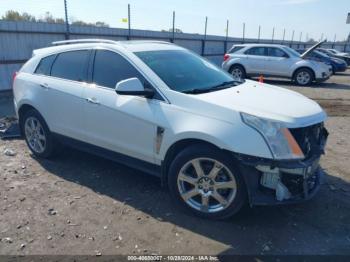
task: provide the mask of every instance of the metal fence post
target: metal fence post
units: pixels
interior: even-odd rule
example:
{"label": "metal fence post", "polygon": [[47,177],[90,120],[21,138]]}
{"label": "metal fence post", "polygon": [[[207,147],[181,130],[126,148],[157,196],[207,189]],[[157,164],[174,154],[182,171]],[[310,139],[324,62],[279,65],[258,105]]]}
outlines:
{"label": "metal fence post", "polygon": [[243,29],[242,42],[243,44],[245,41],[245,23],[243,23]]}
{"label": "metal fence post", "polygon": [[335,34],[332,46],[332,50],[334,48],[336,39],[336,34]]}
{"label": "metal fence post", "polygon": [[228,37],[229,24],[229,20],[227,20],[226,27],[226,36],[224,44],[224,50],[226,54],[227,51]]}
{"label": "metal fence post", "polygon": [[202,41],[202,51],[201,53],[203,57],[205,52],[205,47],[207,32],[207,27],[208,17],[206,17],[205,20],[204,37]]}
{"label": "metal fence post", "polygon": [[131,36],[131,24],[130,17],[131,19],[130,8],[130,4],[128,4],[128,35],[127,40],[130,40]]}
{"label": "metal fence post", "polygon": [[302,32],[300,32],[300,35],[298,45],[298,50],[300,47],[302,36]]}
{"label": "metal fence post", "polygon": [[65,17],[66,31],[65,35],[65,39],[68,40],[70,37],[70,30],[68,18],[67,2],[67,0],[64,0]]}
{"label": "metal fence post", "polygon": [[175,37],[175,11],[173,11],[173,15],[172,28],[172,37],[171,42],[174,43]]}

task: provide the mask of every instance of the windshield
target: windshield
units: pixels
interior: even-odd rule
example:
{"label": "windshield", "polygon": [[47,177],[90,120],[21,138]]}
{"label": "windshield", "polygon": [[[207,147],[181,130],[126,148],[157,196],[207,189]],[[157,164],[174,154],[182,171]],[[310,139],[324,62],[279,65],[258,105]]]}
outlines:
{"label": "windshield", "polygon": [[149,51],[135,52],[136,55],[148,66],[173,90],[186,93],[199,93],[220,90],[218,89],[227,88],[242,83],[240,82],[235,82],[231,75],[222,70],[210,62],[191,52],[186,50],[158,50],[156,51]]}
{"label": "windshield", "polygon": [[318,55],[324,58],[329,58],[329,56],[319,51],[315,50],[313,52]]}
{"label": "windshield", "polygon": [[292,55],[296,57],[300,57],[300,54],[295,50],[289,47],[285,46],[282,48],[284,49],[288,52],[292,54]]}
{"label": "windshield", "polygon": [[322,49],[318,49],[318,51],[319,51],[326,54],[327,55],[332,56],[333,54],[334,53],[327,51],[329,50]]}
{"label": "windshield", "polygon": [[327,51],[331,52],[331,53],[335,54],[339,53],[337,50],[333,49],[328,49]]}

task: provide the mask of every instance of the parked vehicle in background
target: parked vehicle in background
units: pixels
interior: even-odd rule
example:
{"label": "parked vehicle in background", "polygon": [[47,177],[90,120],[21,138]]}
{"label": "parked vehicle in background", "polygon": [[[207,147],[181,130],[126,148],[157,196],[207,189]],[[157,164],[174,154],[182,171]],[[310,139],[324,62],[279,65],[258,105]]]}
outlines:
{"label": "parked vehicle in background", "polygon": [[350,54],[345,52],[340,52],[339,50],[335,49],[326,49],[329,51],[333,53],[334,54],[348,56],[350,56]]}
{"label": "parked vehicle in background", "polygon": [[[338,72],[343,72],[347,70],[347,63],[343,60],[338,58],[332,57],[329,56],[319,51],[315,50],[314,50],[305,56],[306,59],[308,59],[326,63],[327,64],[332,66],[333,75],[334,74]],[[302,54],[307,50],[296,50],[301,54]]]}
{"label": "parked vehicle in background", "polygon": [[[303,86],[309,85],[314,81],[319,82],[327,80],[331,76],[332,70],[331,66],[320,62],[306,59],[293,49],[283,45],[269,44],[242,44],[238,45],[234,45],[224,56],[224,61],[221,67],[233,75],[234,79],[243,79],[250,76],[259,76],[259,75],[276,77],[289,78],[297,84]],[[314,45],[308,52],[314,49],[319,45]]]}
{"label": "parked vehicle in background", "polygon": [[345,54],[341,54],[334,52],[332,52],[327,49],[322,48],[318,48],[317,50],[331,57],[332,57],[344,60],[347,64],[347,66],[350,66],[350,56]]}
{"label": "parked vehicle in background", "polygon": [[58,42],[56,46],[34,51],[34,55],[15,76],[13,84],[14,102],[21,129],[28,146],[34,155],[45,158],[53,156],[61,142],[161,177],[162,185],[167,185],[174,200],[182,206],[200,216],[211,218],[225,218],[233,215],[248,201],[250,205],[284,204],[299,202],[313,197],[319,188],[322,172],[318,164],[328,138],[324,124],[327,115],[318,104],[298,93],[285,89],[248,80],[238,82],[229,74],[208,61],[188,50],[167,42],[147,41],[71,40]]}

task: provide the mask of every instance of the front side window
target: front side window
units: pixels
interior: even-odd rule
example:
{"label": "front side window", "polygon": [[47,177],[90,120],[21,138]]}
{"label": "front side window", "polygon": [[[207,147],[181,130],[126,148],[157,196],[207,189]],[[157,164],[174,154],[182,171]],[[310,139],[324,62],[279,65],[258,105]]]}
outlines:
{"label": "front side window", "polygon": [[51,68],[52,64],[55,59],[56,55],[51,55],[42,59],[37,67],[35,71],[35,74],[46,75],[50,75]]}
{"label": "front side window", "polygon": [[51,76],[76,81],[86,81],[87,75],[86,71],[89,54],[89,50],[79,50],[77,51],[70,51],[59,54],[56,59],[52,67],[51,72]]}
{"label": "front side window", "polygon": [[245,52],[245,54],[252,55],[261,56],[265,56],[267,55],[266,48],[264,47],[253,47],[249,49]]}
{"label": "front side window", "polygon": [[268,48],[268,55],[272,57],[288,57],[288,55],[282,50],[278,48],[270,48],[272,47]]}
{"label": "front side window", "polygon": [[286,51],[290,56],[295,57],[300,57],[300,55],[297,51],[292,48],[285,46],[283,46],[282,49]]}
{"label": "front side window", "polygon": [[111,88],[115,88],[116,85],[119,81],[134,77],[138,78],[141,82],[145,82],[144,77],[136,70],[134,66],[130,64],[127,60],[120,55],[114,52],[106,50],[97,50],[95,56],[93,72],[93,82],[98,85]]}
{"label": "front side window", "polygon": [[[213,91],[217,90],[225,85],[233,86],[233,78],[227,73],[217,66],[187,50],[157,50],[155,51],[149,51],[135,52],[136,55],[150,68],[167,84],[170,89],[180,92],[191,92],[195,91],[199,93],[202,91],[205,92]],[[236,85],[240,83],[235,83]]]}

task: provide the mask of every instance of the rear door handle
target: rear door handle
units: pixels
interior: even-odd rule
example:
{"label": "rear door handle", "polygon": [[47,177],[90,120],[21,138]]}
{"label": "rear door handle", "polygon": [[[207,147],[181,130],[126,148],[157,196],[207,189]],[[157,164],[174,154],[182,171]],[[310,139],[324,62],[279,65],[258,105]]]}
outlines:
{"label": "rear door handle", "polygon": [[41,87],[47,90],[50,89],[48,84],[47,83],[44,83],[40,84],[40,86]]}
{"label": "rear door handle", "polygon": [[99,105],[101,103],[95,98],[87,98],[86,101],[90,103]]}

